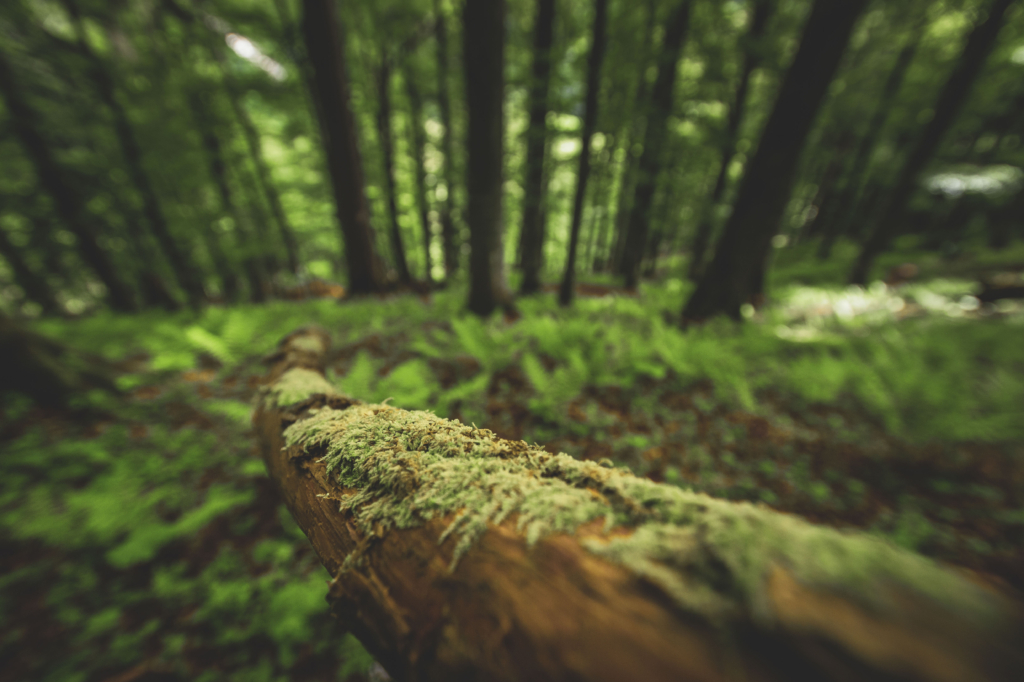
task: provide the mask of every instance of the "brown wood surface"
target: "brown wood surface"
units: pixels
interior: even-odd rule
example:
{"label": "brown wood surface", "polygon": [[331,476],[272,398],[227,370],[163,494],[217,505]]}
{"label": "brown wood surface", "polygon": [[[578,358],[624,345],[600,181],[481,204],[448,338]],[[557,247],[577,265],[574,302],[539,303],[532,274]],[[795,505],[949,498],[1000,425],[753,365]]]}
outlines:
{"label": "brown wood surface", "polygon": [[[767,577],[765,592],[774,625],[742,613],[725,621],[680,608],[652,583],[586,550],[580,541],[605,534],[597,523],[585,526],[572,535],[549,535],[530,547],[512,519],[490,526],[451,573],[448,568],[457,539],[438,540],[452,518],[436,518],[416,528],[362,533],[352,514],[339,512],[338,500],[353,493],[329,478],[318,453],[284,445],[283,429],[319,406],[342,410],[356,402],[339,395],[317,395],[283,409],[263,400],[254,418],[262,456],[287,505],[334,579],[327,594],[333,613],[347,625],[396,680],[635,680],[649,682],[676,680],[955,680],[1020,680],[1024,634],[1019,606],[1007,598],[1004,616],[994,625],[965,623],[941,605],[894,591],[895,610],[877,614],[841,594],[806,587],[780,566]],[[270,384],[292,367],[319,368],[330,340],[324,332],[308,329],[284,339],[267,379]],[[351,553],[361,558],[343,567]]]}

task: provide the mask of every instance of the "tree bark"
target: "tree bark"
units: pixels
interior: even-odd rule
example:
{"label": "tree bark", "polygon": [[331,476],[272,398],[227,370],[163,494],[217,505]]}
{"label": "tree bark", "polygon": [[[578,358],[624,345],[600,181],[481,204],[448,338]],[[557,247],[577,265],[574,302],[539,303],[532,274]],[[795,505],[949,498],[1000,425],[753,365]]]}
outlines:
{"label": "tree bark", "polygon": [[433,282],[431,247],[432,237],[427,190],[425,162],[425,151],[426,145],[423,126],[422,99],[419,89],[407,58],[403,77],[410,108],[410,152],[414,160],[416,191],[416,203],[420,221],[424,252],[424,281],[429,285]]}
{"label": "tree bark", "polygon": [[544,173],[547,144],[547,132],[548,94],[550,85],[551,63],[556,4],[555,0],[538,0],[534,24],[533,43],[533,59],[528,98],[529,122],[526,134],[526,152],[521,234],[520,260],[523,277],[520,289],[521,295],[529,295],[540,291],[540,273],[543,263],[543,248],[545,236],[544,212],[545,190]]}
{"label": "tree bark", "polygon": [[927,25],[926,21],[920,20],[911,37],[900,52],[883,88],[882,93],[863,136],[859,143],[841,191],[835,199],[822,207],[818,220],[823,223],[823,236],[818,252],[818,258],[828,258],[836,240],[847,232],[853,210],[861,193],[864,176],[898,94],[901,89],[907,72],[916,54]]}
{"label": "tree bark", "polygon": [[371,224],[355,120],[350,103],[350,90],[344,51],[344,39],[334,0],[303,0],[303,14],[302,27],[308,55],[313,68],[318,117],[334,191],[337,218],[340,226],[348,273],[348,292],[355,294],[383,291],[387,285],[384,266],[375,246],[375,237]]}
{"label": "tree bark", "polygon": [[469,310],[484,317],[509,301],[504,272],[502,209],[503,179],[503,134],[505,1],[501,0],[466,0],[463,15],[464,60],[468,117],[467,151],[468,155],[467,180],[468,198],[467,215],[470,231],[470,275]]}
{"label": "tree bark", "polygon": [[261,455],[287,506],[332,578],[326,593],[334,615],[348,627],[396,680],[662,681],[689,680],[917,680],[925,682],[1008,681],[1019,678],[1024,619],[1020,604],[953,571],[873,537],[814,526],[791,515],[709,497],[510,440],[427,413],[365,404],[337,393],[321,372],[330,337],[323,331],[304,330],[288,336],[279,347],[254,417]]}
{"label": "tree bark", "polygon": [[588,61],[585,107],[577,181],[574,200],[567,260],[559,294],[559,304],[566,307],[572,303],[574,296],[576,269],[576,260],[586,189],[591,169],[590,152],[591,141],[596,128],[598,116],[598,103],[601,86],[601,68],[607,44],[607,0],[595,0],[592,40]]}
{"label": "tree bark", "polygon": [[701,321],[722,313],[741,320],[741,306],[749,301],[755,293],[780,219],[790,198],[795,171],[805,142],[840,61],[855,23],[866,4],[866,0],[816,0],[804,28],[800,45],[781,86],[778,97],[764,129],[756,152],[745,170],[734,207],[716,248],[714,256],[683,311],[683,321]]}
{"label": "tree bark", "polygon": [[0,49],[0,91],[6,103],[10,122],[35,169],[40,185],[52,198],[57,214],[68,230],[75,236],[77,248],[83,260],[106,288],[111,308],[123,312],[132,312],[138,309],[134,294],[110,256],[100,245],[99,234],[92,219],[87,213],[84,200],[58,163],[38,127],[38,117],[26,100],[2,49]]}
{"label": "tree bark", "polygon": [[919,176],[933,156],[947,130],[955,120],[973,85],[995,44],[1005,19],[1005,13],[1016,0],[994,0],[990,5],[987,17],[972,30],[957,64],[945,84],[935,104],[933,116],[911,150],[900,171],[899,175],[882,208],[871,235],[865,243],[850,275],[851,284],[865,284],[875,258],[886,249],[898,231],[906,205],[916,187]]}
{"label": "tree bark", "polygon": [[388,210],[390,243],[399,280],[402,285],[407,286],[411,285],[411,277],[405,255],[405,251],[398,216],[394,167],[393,136],[390,99],[391,65],[387,56],[383,55],[378,70],[377,88],[378,92],[377,126],[381,147],[385,181],[385,196]]}
{"label": "tree bark", "polygon": [[76,0],[63,0],[63,5],[73,20],[76,33],[78,50],[89,63],[89,73],[97,93],[113,118],[113,127],[132,182],[142,202],[142,209],[146,224],[159,245],[177,280],[193,309],[198,309],[205,300],[201,274],[195,268],[171,234],[164,212],[143,162],[143,154],[126,110],[117,98],[115,85],[102,61],[92,50],[87,39]]}
{"label": "tree bark", "polygon": [[54,315],[61,314],[63,310],[45,276],[34,271],[25,260],[20,250],[10,240],[5,230],[0,226],[0,254],[7,262],[12,272],[15,282],[24,292],[27,298],[40,305],[44,314]]}
{"label": "tree bark", "polygon": [[435,28],[435,35],[437,51],[437,97],[442,128],[440,144],[443,158],[442,175],[447,191],[444,199],[439,201],[439,218],[441,226],[446,278],[450,278],[459,268],[459,246],[453,215],[453,200],[455,188],[455,179],[452,137],[452,121],[449,90],[449,56],[447,22],[442,0],[434,0]]}
{"label": "tree bark", "polygon": [[760,44],[765,34],[768,22],[774,10],[775,0],[757,0],[746,36],[743,63],[734,98],[729,110],[722,147],[722,154],[718,173],[710,196],[703,210],[691,247],[691,255],[687,276],[694,281],[698,281],[704,269],[706,256],[714,230],[715,212],[723,197],[728,179],[728,170],[736,153],[739,131],[745,114],[750,80],[755,70],[761,66]]}
{"label": "tree bark", "polygon": [[638,161],[638,178],[628,221],[623,253],[622,270],[626,288],[633,289],[637,286],[641,263],[647,242],[651,212],[657,180],[662,167],[668,119],[672,112],[674,86],[678,69],[678,64],[689,27],[691,6],[690,0],[682,0],[674,9],[665,28],[665,38],[659,58],[658,73],[652,90],[641,155]]}

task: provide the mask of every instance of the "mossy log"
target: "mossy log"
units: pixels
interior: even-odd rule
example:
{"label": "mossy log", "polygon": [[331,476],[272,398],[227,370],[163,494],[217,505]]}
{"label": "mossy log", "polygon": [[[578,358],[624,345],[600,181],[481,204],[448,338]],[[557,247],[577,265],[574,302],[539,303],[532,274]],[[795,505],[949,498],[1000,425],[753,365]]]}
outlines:
{"label": "mossy log", "polygon": [[282,340],[254,417],[263,458],[289,509],[333,577],[326,594],[334,614],[348,626],[396,680],[645,680],[932,680],[944,682],[1019,680],[1024,660],[1024,619],[1020,603],[966,575],[863,534],[839,532],[755,505],[725,501],[636,477],[622,470],[561,455],[426,413],[363,403],[340,394],[320,372],[330,339],[323,331],[303,330]]}

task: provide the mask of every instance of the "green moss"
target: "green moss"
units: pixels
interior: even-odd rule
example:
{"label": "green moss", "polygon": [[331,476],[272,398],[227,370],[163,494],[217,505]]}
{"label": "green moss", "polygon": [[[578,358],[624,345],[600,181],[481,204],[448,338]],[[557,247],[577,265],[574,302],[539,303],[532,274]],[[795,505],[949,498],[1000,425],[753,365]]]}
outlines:
{"label": "green moss", "polygon": [[279,407],[283,407],[297,403],[317,394],[334,395],[339,394],[334,386],[319,372],[304,368],[293,368],[284,373],[275,383],[261,390],[262,401],[269,402]]}
{"label": "green moss", "polygon": [[746,503],[733,503],[635,477],[629,473],[495,437],[493,433],[421,412],[410,412],[383,405],[358,405],[345,410],[322,409],[285,430],[287,444],[326,449],[323,460],[341,486],[358,491],[342,499],[341,510],[353,513],[365,533],[415,527],[432,518],[456,515],[440,540],[454,535],[458,538],[450,570],[488,527],[515,515],[517,527],[531,544],[549,533],[573,533],[584,524],[603,519],[605,531],[617,526],[633,530],[627,535],[584,540],[587,550],[624,566],[662,588],[679,606],[715,616],[740,611],[771,618],[763,593],[765,580],[775,565],[784,566],[804,583],[844,592],[873,608],[885,610],[888,587],[908,589],[946,603],[965,617],[984,619],[992,606],[985,592],[927,559],[899,549],[879,539],[860,534],[847,534]]}

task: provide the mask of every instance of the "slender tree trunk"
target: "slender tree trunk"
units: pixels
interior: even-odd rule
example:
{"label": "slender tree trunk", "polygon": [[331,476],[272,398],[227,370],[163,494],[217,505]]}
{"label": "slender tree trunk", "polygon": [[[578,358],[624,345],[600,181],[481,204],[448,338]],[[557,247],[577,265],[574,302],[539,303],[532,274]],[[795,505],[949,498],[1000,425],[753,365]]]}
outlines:
{"label": "slender tree trunk", "polygon": [[437,53],[437,97],[442,129],[440,144],[443,158],[442,176],[447,191],[443,200],[439,200],[438,207],[441,228],[446,278],[450,278],[459,269],[459,243],[453,218],[455,183],[454,158],[452,136],[452,121],[449,90],[449,55],[447,21],[442,0],[434,0],[435,30]]}
{"label": "slender tree trunk", "polygon": [[624,142],[625,154],[620,175],[617,203],[614,221],[614,242],[605,268],[622,275],[623,257],[629,225],[629,214],[632,207],[637,178],[639,155],[633,153],[633,148],[643,134],[647,116],[647,74],[657,21],[657,3],[650,0],[647,4],[648,19],[644,43],[637,49],[640,55],[636,89],[633,99],[635,107]]}
{"label": "slender tree trunk", "polygon": [[[241,102],[241,93],[226,71],[223,78],[228,83],[229,97],[235,117],[243,132],[261,191],[267,202],[285,249],[288,270],[294,274],[298,274],[300,267],[299,250],[294,231],[288,220],[270,170],[263,155],[259,131]],[[220,65],[224,66],[222,58]]]}
{"label": "slender tree trunk", "polygon": [[590,173],[590,148],[598,117],[598,101],[601,87],[601,68],[606,49],[607,37],[607,0],[595,0],[592,42],[588,61],[586,98],[579,164],[574,200],[567,260],[559,295],[559,305],[566,306],[571,304],[574,297],[577,251],[587,184]]}
{"label": "slender tree trunk", "polygon": [[855,23],[866,5],[866,0],[816,0],[804,28],[800,46],[781,86],[778,97],[764,129],[756,152],[745,170],[733,211],[717,245],[715,255],[683,310],[683,321],[701,321],[719,314],[725,314],[739,320],[741,306],[752,298],[763,277],[763,268],[781,217],[790,198],[795,171],[805,142],[837,69]]}
{"label": "slender tree trunk", "polygon": [[331,339],[323,332],[300,330],[281,342],[253,419],[260,451],[272,482],[333,580],[324,588],[332,612],[397,680],[540,682],[818,681],[873,682],[884,680],[1011,682],[1020,678],[1024,618],[1012,597],[929,560],[868,535],[812,525],[792,515],[702,495],[519,442],[498,439],[489,431],[386,405],[370,405],[338,393],[321,372]]}
{"label": "slender tree trunk", "polygon": [[134,294],[109,255],[100,245],[98,231],[86,210],[85,202],[73,186],[60,166],[38,128],[38,116],[25,100],[4,53],[0,48],[0,91],[6,103],[9,121],[34,167],[41,187],[51,196],[57,213],[64,225],[75,237],[78,250],[83,260],[106,288],[111,307],[123,313],[137,310]]}
{"label": "slender tree trunk", "polygon": [[391,68],[388,57],[383,55],[379,66],[377,83],[378,97],[377,124],[381,147],[385,181],[385,195],[388,211],[390,241],[399,281],[403,286],[411,285],[411,277],[405,255],[405,251],[398,216],[396,200],[396,187],[394,169],[393,134],[391,116],[390,96]]}
{"label": "slender tree trunk", "polygon": [[774,10],[775,0],[757,0],[745,39],[743,64],[733,101],[729,110],[718,173],[710,196],[704,206],[692,244],[688,275],[691,280],[697,281],[703,272],[708,248],[714,231],[716,209],[720,204],[727,185],[728,171],[736,152],[740,127],[745,116],[751,76],[761,63],[761,44],[770,18]]}
{"label": "slender tree trunk", "polygon": [[375,237],[370,221],[369,206],[366,199],[364,178],[355,120],[350,103],[350,90],[344,52],[344,39],[334,0],[303,0],[304,12],[302,26],[308,54],[313,67],[316,90],[314,94],[334,192],[337,216],[341,231],[349,278],[349,292],[355,294],[378,292],[387,287],[384,265],[375,247]]}
{"label": "slender tree trunk", "polygon": [[497,306],[509,304],[503,258],[503,227],[502,223],[504,104],[504,38],[506,9],[504,0],[466,0],[463,15],[464,59],[468,116],[467,150],[468,154],[467,181],[468,195],[467,218],[470,230],[470,277],[469,310],[481,316],[489,315]]}
{"label": "slender tree trunk", "polygon": [[622,268],[626,289],[634,289],[638,283],[641,263],[647,241],[651,212],[658,176],[662,168],[668,119],[672,112],[673,94],[678,68],[678,64],[689,27],[691,7],[691,0],[682,0],[673,11],[665,28],[665,38],[659,58],[658,74],[651,94],[650,109],[644,135],[643,149],[638,164],[638,178],[629,217],[624,247]]}
{"label": "slender tree trunk", "polygon": [[92,50],[87,39],[76,0],[63,0],[63,5],[73,19],[79,51],[89,63],[89,73],[98,94],[112,116],[114,129],[133,184],[141,199],[145,222],[171,266],[172,271],[193,309],[199,308],[205,299],[201,275],[190,261],[171,233],[163,210],[143,163],[143,155],[126,110],[117,98],[115,85],[101,60]]}
{"label": "slender tree trunk", "polygon": [[523,276],[520,289],[522,295],[533,294],[540,290],[540,273],[543,263],[543,250],[545,235],[544,213],[545,191],[544,173],[547,144],[547,132],[548,94],[550,85],[551,63],[556,7],[556,0],[537,0],[533,36],[533,62],[528,96],[529,122],[526,134],[527,144],[523,187],[522,222],[520,240],[520,260]]}
{"label": "slender tree trunk", "polygon": [[865,284],[875,258],[886,249],[897,232],[907,203],[916,187],[919,176],[933,156],[945,133],[955,120],[973,85],[994,46],[1005,19],[1006,10],[1017,0],[994,0],[990,5],[987,17],[972,30],[958,62],[943,88],[934,107],[934,115],[910,152],[888,197],[870,236],[865,243],[850,275],[850,283]]}
{"label": "slender tree trunk", "polygon": [[821,207],[821,213],[817,220],[821,221],[823,237],[818,251],[818,258],[828,258],[836,240],[847,232],[853,210],[860,196],[864,176],[890,114],[897,95],[901,90],[907,72],[916,54],[927,25],[926,21],[920,20],[910,39],[900,52],[883,88],[882,93],[855,154],[841,191],[834,199]]}
{"label": "slender tree trunk", "polygon": [[407,61],[403,76],[410,108],[410,152],[414,160],[416,191],[416,203],[420,221],[424,252],[424,280],[428,285],[432,283],[432,259],[431,252],[432,234],[429,213],[429,204],[425,165],[425,150],[426,146],[423,123],[422,98],[409,64]]}
{"label": "slender tree trunk", "polygon": [[[207,160],[209,173],[220,198],[222,215],[230,217],[233,223],[235,237],[242,253],[243,267],[249,287],[250,299],[255,302],[265,301],[270,289],[262,263],[255,253],[258,245],[253,238],[245,222],[245,217],[239,209],[229,182],[227,165],[211,106],[198,92],[190,95],[191,104]],[[229,299],[235,298],[226,283],[225,294]]]}
{"label": "slender tree trunk", "polygon": [[611,175],[611,166],[617,142],[611,134],[606,134],[605,143],[591,196],[591,218],[588,230],[588,240],[583,260],[585,268],[590,271],[598,270],[594,263],[598,260],[597,252],[602,252],[607,238],[608,190]]}
{"label": "slender tree trunk", "polygon": [[51,315],[61,314],[63,310],[45,276],[41,273],[37,273],[28,265],[19,249],[10,240],[4,229],[0,226],[0,254],[7,262],[12,272],[15,282],[24,292],[27,298],[35,302],[41,307],[44,314]]}

